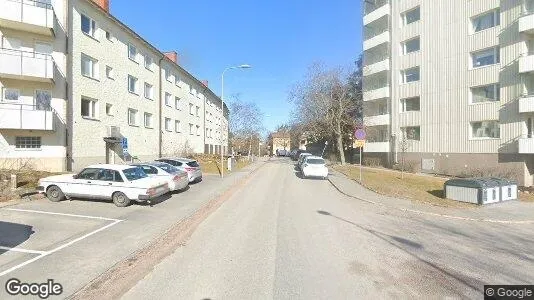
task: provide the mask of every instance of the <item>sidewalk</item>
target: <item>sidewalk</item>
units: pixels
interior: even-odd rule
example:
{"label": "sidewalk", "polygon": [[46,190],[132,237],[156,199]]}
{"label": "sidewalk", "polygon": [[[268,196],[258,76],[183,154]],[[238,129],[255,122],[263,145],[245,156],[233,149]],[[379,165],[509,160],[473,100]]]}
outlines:
{"label": "sidewalk", "polygon": [[[331,174],[328,179],[336,189],[347,196],[367,203],[401,211],[434,216],[452,219],[460,219],[472,221],[482,221],[500,223],[534,223],[534,204],[518,201],[511,201],[469,208],[454,208],[440,207],[428,204],[414,202],[408,199],[401,199],[378,194],[364,187],[357,182],[347,177],[343,174],[335,170],[331,169]],[[384,184],[389,184],[385,181]]]}

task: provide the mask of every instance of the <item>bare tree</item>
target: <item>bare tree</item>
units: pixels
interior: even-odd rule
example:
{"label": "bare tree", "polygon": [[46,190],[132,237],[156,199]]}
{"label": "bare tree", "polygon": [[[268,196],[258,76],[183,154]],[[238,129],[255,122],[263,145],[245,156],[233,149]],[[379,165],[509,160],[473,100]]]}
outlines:
{"label": "bare tree", "polygon": [[404,133],[401,133],[401,138],[399,141],[399,149],[401,153],[401,179],[403,179],[406,165],[405,157],[407,152],[409,148],[409,141]]}
{"label": "bare tree", "polygon": [[249,156],[251,153],[253,141],[257,140],[263,130],[263,114],[255,102],[244,102],[240,100],[238,95],[233,95],[233,100],[230,104],[230,110],[231,114],[230,123],[231,143],[233,147],[237,147],[248,148]]}
{"label": "bare tree", "polygon": [[341,68],[325,69],[322,65],[316,64],[311,66],[305,80],[295,86],[290,93],[290,100],[294,103],[295,109],[295,117],[303,123],[307,129],[316,135],[321,136],[334,141],[340,158],[341,164],[345,164],[345,158],[344,147],[348,138],[355,126],[356,120],[355,115],[357,111],[357,106],[352,86],[348,82],[348,73]]}

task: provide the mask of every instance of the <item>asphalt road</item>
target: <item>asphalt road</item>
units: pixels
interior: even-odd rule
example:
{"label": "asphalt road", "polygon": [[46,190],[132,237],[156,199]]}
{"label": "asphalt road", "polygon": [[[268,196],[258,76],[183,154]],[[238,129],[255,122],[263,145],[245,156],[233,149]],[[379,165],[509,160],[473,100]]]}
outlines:
{"label": "asphalt road", "polygon": [[295,173],[292,163],[287,158],[270,162],[259,171],[247,186],[235,194],[201,225],[186,244],[165,259],[148,275],[125,295],[123,299],[350,299],[376,297],[387,298],[483,298],[483,284],[534,284],[534,224],[515,225],[444,219],[432,216],[416,215],[366,203],[341,195],[326,181],[301,179]]}

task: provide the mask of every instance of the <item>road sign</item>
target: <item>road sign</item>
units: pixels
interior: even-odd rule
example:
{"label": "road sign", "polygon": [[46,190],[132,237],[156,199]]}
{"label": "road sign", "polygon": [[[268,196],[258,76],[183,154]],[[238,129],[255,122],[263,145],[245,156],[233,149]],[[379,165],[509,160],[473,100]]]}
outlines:
{"label": "road sign", "polygon": [[354,143],[353,147],[356,148],[364,147],[365,143],[365,140],[355,140]]}
{"label": "road sign", "polygon": [[365,140],[366,136],[366,134],[365,130],[361,129],[356,129],[354,134],[356,139],[359,140]]}
{"label": "road sign", "polygon": [[128,143],[127,138],[122,138],[121,143],[122,149],[124,154],[127,154],[128,152]]}

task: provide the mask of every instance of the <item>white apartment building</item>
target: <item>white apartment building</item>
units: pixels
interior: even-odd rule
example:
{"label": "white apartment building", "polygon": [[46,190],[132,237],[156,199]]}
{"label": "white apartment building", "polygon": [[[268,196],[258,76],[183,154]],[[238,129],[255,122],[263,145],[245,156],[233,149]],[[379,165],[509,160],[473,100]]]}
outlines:
{"label": "white apartment building", "polygon": [[393,164],[399,161],[401,153],[423,171],[455,175],[475,173],[481,170],[496,170],[509,174],[526,186],[533,185],[534,163],[534,0],[365,0],[364,5],[364,121],[368,135],[364,151],[367,157],[379,157],[384,164]]}
{"label": "white apartment building", "polygon": [[[0,51],[0,87],[2,91],[0,108],[0,169],[30,163],[36,168],[54,171],[77,170],[94,163],[125,163],[134,160],[150,160],[163,156],[178,155],[185,152],[216,153],[227,151],[228,137],[228,108],[224,107],[225,117],[221,116],[221,101],[208,87],[206,82],[201,82],[180,66],[176,52],[161,52],[109,13],[109,2],[105,0],[58,0],[52,1],[0,0]],[[222,118],[223,136],[219,131]],[[127,149],[124,149],[123,139],[127,140]]]}

